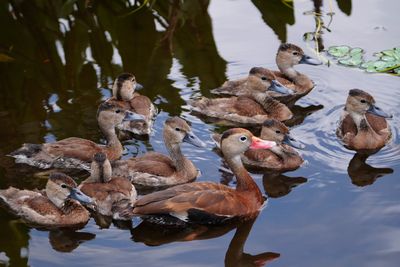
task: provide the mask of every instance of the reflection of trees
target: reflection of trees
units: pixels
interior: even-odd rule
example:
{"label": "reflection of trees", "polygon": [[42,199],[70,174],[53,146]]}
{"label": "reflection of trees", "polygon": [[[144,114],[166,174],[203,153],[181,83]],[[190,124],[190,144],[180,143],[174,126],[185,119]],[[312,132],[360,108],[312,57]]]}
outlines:
{"label": "reflection of trees", "polygon": [[244,252],[245,243],[249,235],[256,218],[248,221],[232,223],[221,225],[210,226],[202,225],[190,225],[185,228],[170,228],[163,226],[157,225],[144,221],[131,230],[132,238],[135,242],[142,242],[150,246],[157,246],[174,242],[184,242],[196,240],[201,240],[215,238],[223,235],[236,228],[236,231],[229,245],[225,255],[225,266],[265,266],[266,263],[279,257],[280,253],[268,252],[264,252],[259,254],[253,255]]}
{"label": "reflection of trees", "polygon": [[277,0],[267,0],[269,1],[261,0],[252,0],[253,4],[257,7],[262,15],[262,18],[267,25],[273,30],[278,37],[281,42],[283,43],[287,41],[287,32],[286,25],[291,25],[295,24],[294,11],[292,3],[288,4],[289,1]]}

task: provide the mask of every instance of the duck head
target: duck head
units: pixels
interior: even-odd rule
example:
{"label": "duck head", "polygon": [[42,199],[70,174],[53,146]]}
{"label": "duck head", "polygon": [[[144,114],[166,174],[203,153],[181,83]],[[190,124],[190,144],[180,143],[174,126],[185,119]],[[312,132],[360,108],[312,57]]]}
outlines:
{"label": "duck head", "polygon": [[264,140],[256,137],[249,131],[245,129],[241,128],[233,128],[224,132],[221,137],[221,149],[223,154],[225,158],[239,158],[240,160],[240,155],[249,149],[270,149],[276,146],[277,142]]}
{"label": "duck head", "polygon": [[303,50],[299,47],[293,44],[287,43],[283,43],[285,44],[281,44],[278,50],[276,58],[276,62],[280,70],[285,69],[293,67],[295,65],[299,64],[320,65],[323,63],[318,60],[313,58],[305,54]]}
{"label": "duck head", "polygon": [[[348,97],[346,103],[345,109],[353,118],[357,118],[365,115],[365,113],[369,113],[385,118],[392,118],[392,115],[385,112],[380,108],[375,105],[375,101],[373,97],[368,93],[362,90],[358,89],[350,89]],[[354,120],[357,121],[357,119]]]}
{"label": "duck head", "polygon": [[118,100],[128,101],[131,100],[136,89],[138,89],[142,88],[142,86],[136,82],[135,76],[133,74],[129,73],[123,73],[116,78],[114,82],[112,90],[113,94],[114,97]]}
{"label": "duck head", "polygon": [[287,126],[280,122],[276,120],[272,119],[268,120],[267,120],[263,123],[260,136],[262,139],[274,141],[278,143],[279,144],[286,144],[291,146],[295,148],[302,149],[305,147],[302,143],[298,141],[290,135],[290,132]]}
{"label": "duck head", "polygon": [[275,76],[272,71],[268,69],[260,67],[254,67],[250,70],[247,82],[247,87],[252,91],[258,91],[261,93],[268,91],[276,92],[283,95],[294,94],[293,90],[290,89],[284,86],[277,81]]}
{"label": "duck head", "polygon": [[93,200],[78,189],[75,181],[70,177],[62,173],[52,173],[46,185],[46,195],[54,205],[55,204],[58,208],[62,208],[67,199],[74,199],[84,204],[89,204],[93,203]]}
{"label": "duck head", "polygon": [[109,160],[108,159],[106,154],[102,152],[97,152],[99,153],[94,154],[92,163],[91,164],[91,173],[90,175],[93,180],[94,181],[102,183],[105,183],[110,181],[112,176],[112,168]]}
{"label": "duck head", "polygon": [[113,102],[104,102],[98,106],[97,118],[99,126],[102,130],[108,130],[113,129],[119,124],[124,121],[146,120],[144,116],[127,110],[123,110],[117,103]]}
{"label": "duck head", "polygon": [[205,147],[205,143],[200,140],[192,131],[190,127],[185,120],[178,117],[169,118],[165,121],[163,133],[165,143],[168,143],[172,145],[177,145],[184,142],[191,144],[197,147]]}

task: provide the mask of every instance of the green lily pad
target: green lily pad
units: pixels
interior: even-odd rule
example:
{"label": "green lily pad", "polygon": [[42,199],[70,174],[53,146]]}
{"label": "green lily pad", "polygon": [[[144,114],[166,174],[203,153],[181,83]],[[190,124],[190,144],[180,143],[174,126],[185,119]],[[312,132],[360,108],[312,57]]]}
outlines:
{"label": "green lily pad", "polygon": [[337,58],[341,58],[347,56],[350,51],[351,48],[348,46],[333,46],[329,47],[328,51],[327,51],[329,55],[333,56]]}
{"label": "green lily pad", "polygon": [[356,48],[352,48],[349,53],[351,55],[349,56],[354,56],[360,54],[362,54],[364,52],[362,48],[358,48],[358,47]]}

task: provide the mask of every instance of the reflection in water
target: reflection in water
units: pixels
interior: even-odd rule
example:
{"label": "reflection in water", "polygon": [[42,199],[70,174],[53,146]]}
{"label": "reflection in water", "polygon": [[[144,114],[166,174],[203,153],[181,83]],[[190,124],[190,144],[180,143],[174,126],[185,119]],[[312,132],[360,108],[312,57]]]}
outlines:
{"label": "reflection in water", "polygon": [[393,173],[393,169],[389,168],[375,168],[366,163],[367,158],[371,155],[368,154],[356,153],[352,159],[350,160],[349,165],[347,169],[349,177],[350,177],[353,184],[359,186],[364,186],[373,184],[377,179],[387,174]]}
{"label": "reflection in water", "polygon": [[231,241],[225,255],[225,266],[265,266],[267,262],[271,261],[279,257],[280,253],[266,252],[254,255],[244,253],[244,246],[254,223],[257,218],[243,222],[231,223],[218,226],[192,225],[185,228],[168,228],[143,221],[136,227],[131,230],[132,240],[136,242],[142,242],[149,246],[157,246],[175,242],[180,242],[215,238],[224,235],[236,227],[236,231]]}
{"label": "reflection in water", "polygon": [[323,108],[323,105],[311,105],[304,107],[297,105],[295,105],[290,108],[293,114],[293,117],[285,122],[285,125],[292,127],[298,125],[300,125],[305,119],[307,117],[317,111]]}
{"label": "reflection in water", "polygon": [[79,232],[72,230],[68,230],[56,229],[49,231],[49,241],[53,249],[60,252],[71,252],[75,249],[81,244],[87,241],[94,239],[96,235],[91,233],[85,232]]}
{"label": "reflection in water", "polygon": [[272,28],[275,33],[278,37],[281,42],[283,43],[287,41],[287,28],[286,30],[287,25],[293,25],[295,22],[294,11],[293,6],[293,2],[289,1],[277,0],[267,0],[269,1],[261,0],[252,0],[253,4],[255,5],[262,15],[262,18],[267,25]]}
{"label": "reflection in water", "polygon": [[308,181],[308,179],[303,177],[289,177],[280,173],[267,173],[263,175],[263,181],[264,189],[267,195],[272,198],[277,198],[282,197],[290,193],[293,188]]}

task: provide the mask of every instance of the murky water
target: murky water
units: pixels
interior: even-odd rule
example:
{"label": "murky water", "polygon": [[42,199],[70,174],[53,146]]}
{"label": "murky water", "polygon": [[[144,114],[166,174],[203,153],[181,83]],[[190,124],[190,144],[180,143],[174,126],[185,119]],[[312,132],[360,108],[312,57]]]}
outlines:
{"label": "murky water", "polygon": [[[90,8],[85,10],[84,1],[77,1],[78,6],[66,4],[74,1],[38,1],[4,1],[0,3],[0,89],[0,187],[42,188],[46,181],[34,176],[34,169],[16,165],[5,155],[26,142],[34,143],[49,142],[71,136],[83,137],[100,142],[104,140],[99,132],[95,118],[97,105],[111,94],[109,89],[114,77],[123,71],[131,71],[144,86],[142,93],[154,100],[160,111],[155,124],[155,134],[148,140],[130,140],[125,142],[125,158],[151,150],[165,151],[161,134],[163,122],[168,116],[179,115],[191,122],[195,132],[209,145],[206,149],[197,149],[185,144],[182,151],[203,171],[200,181],[230,182],[230,176],[220,171],[221,159],[212,150],[213,145],[208,136],[215,130],[222,131],[219,126],[207,124],[190,114],[186,102],[190,97],[211,96],[209,90],[218,86],[225,80],[243,76],[253,65],[275,68],[274,57],[279,44],[286,41],[298,44],[311,54],[317,43],[303,41],[303,34],[315,31],[319,24],[310,10],[325,14],[321,18],[330,31],[324,29],[318,43],[319,48],[343,44],[365,48],[369,57],[374,52],[398,46],[400,34],[398,12],[400,5],[397,0],[378,1],[374,0],[294,1],[292,9],[290,1],[231,1],[225,0],[201,1],[155,1],[151,8],[145,7],[131,14],[127,3],[132,1],[86,1]],[[151,227],[135,219],[132,225],[112,225],[107,229],[97,226],[93,219],[80,231],[43,231],[26,226],[0,208],[0,266],[130,266],[134,265],[159,266],[250,266],[266,264],[272,266],[397,266],[400,260],[400,184],[398,178],[400,168],[399,129],[400,79],[389,75],[370,74],[333,64],[329,67],[298,66],[299,70],[311,76],[318,86],[298,103],[296,109],[307,115],[293,123],[292,134],[308,146],[301,154],[307,162],[297,171],[277,176],[254,174],[255,181],[271,196],[267,206],[255,221],[240,226],[230,225],[209,229],[201,227],[179,231]],[[367,160],[342,147],[335,135],[335,127],[350,88],[361,88],[371,93],[381,107],[395,116],[390,122],[393,132],[392,142]],[[328,12],[334,12],[330,26]],[[8,62],[4,55],[12,57],[14,61]]]}

